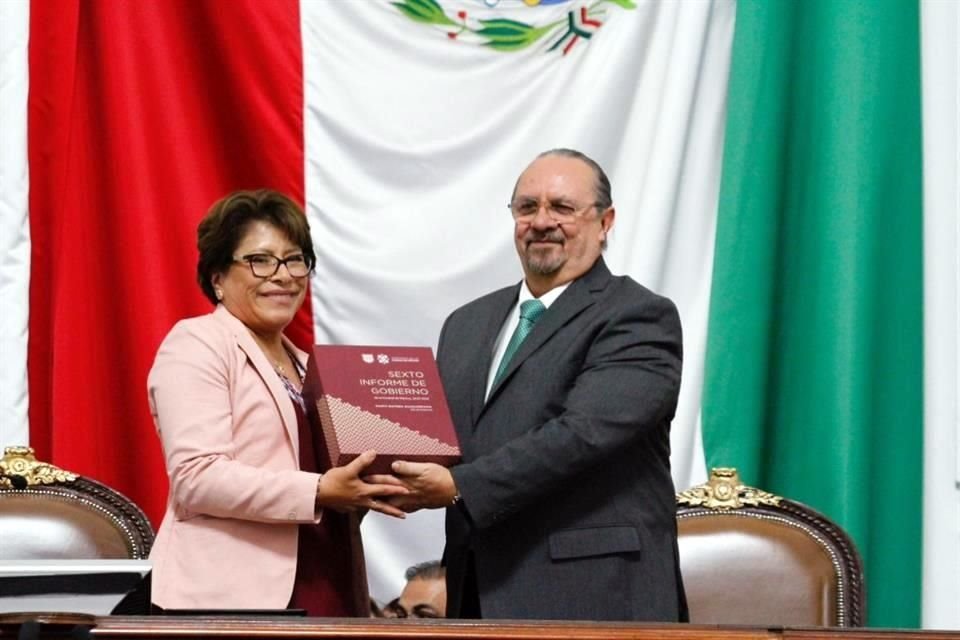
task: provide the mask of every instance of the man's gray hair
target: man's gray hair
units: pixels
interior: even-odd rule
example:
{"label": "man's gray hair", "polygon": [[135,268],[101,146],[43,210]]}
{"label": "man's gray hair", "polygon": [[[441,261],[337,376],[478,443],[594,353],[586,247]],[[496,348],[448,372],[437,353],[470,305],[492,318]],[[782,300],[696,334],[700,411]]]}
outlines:
{"label": "man's gray hair", "polygon": [[445,569],[439,560],[431,560],[414,565],[408,568],[405,573],[405,580],[410,581],[416,579],[441,579],[445,577]]}
{"label": "man's gray hair", "polygon": [[582,152],[573,149],[565,148],[555,148],[540,153],[537,158],[552,156],[557,156],[571,158],[579,160],[585,163],[593,170],[595,177],[595,204],[599,215],[612,205],[612,191],[609,179],[600,165],[594,160]]}

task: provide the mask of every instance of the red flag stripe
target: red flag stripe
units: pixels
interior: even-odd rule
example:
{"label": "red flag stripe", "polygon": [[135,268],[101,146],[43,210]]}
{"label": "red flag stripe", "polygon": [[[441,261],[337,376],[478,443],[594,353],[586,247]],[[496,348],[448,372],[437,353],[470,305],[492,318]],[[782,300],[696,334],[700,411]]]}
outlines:
{"label": "red flag stripe", "polygon": [[[195,227],[213,200],[236,188],[274,187],[303,202],[302,61],[297,0],[259,1],[173,0],[160,3],[96,3],[68,0],[59,2],[34,2],[31,7],[29,124],[30,213],[32,242],[31,307],[29,356],[30,439],[41,457],[114,486],[141,504],[156,523],[162,512],[166,493],[165,472],[145,396],[145,378],[158,343],[177,319],[210,311],[195,282]],[[291,329],[298,344],[312,343],[312,322],[308,305]]]}

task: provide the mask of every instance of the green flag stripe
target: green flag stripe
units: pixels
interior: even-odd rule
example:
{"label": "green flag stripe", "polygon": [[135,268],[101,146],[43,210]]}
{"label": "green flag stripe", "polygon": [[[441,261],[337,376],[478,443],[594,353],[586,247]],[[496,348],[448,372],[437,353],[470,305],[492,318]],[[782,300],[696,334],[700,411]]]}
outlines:
{"label": "green flag stripe", "polygon": [[740,0],[737,13],[710,314],[703,405],[704,444],[708,464],[739,466],[744,481],[808,503],[838,521],[855,538],[866,565],[869,625],[917,628],[920,624],[922,435],[922,214],[919,25],[918,3],[899,0]]}

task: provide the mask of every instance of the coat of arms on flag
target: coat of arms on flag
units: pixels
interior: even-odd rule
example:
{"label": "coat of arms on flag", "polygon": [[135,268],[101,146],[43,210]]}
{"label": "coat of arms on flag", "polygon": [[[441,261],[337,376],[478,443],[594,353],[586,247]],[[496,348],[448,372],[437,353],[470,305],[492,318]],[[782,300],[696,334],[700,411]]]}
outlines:
{"label": "coat of arms on flag", "polygon": [[636,9],[635,0],[596,0],[589,2],[574,0],[512,0],[514,11],[546,8],[552,5],[566,12],[541,13],[526,20],[502,17],[510,0],[485,0],[475,9],[452,7],[452,3],[441,0],[398,0],[390,3],[409,19],[445,31],[447,39],[471,43],[504,52],[518,51],[539,43],[549,52],[560,50],[565,57],[580,40],[590,40],[606,19],[608,6],[615,5],[623,9]]}

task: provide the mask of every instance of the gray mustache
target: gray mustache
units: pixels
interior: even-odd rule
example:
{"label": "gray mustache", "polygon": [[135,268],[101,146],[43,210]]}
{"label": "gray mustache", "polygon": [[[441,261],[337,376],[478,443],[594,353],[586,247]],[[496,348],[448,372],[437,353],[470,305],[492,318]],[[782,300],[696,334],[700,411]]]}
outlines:
{"label": "gray mustache", "polygon": [[551,233],[536,233],[528,234],[526,238],[526,242],[541,242],[546,241],[559,243],[563,242],[563,233],[553,232]]}

